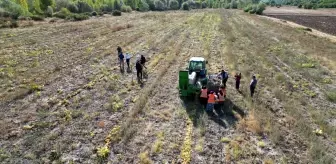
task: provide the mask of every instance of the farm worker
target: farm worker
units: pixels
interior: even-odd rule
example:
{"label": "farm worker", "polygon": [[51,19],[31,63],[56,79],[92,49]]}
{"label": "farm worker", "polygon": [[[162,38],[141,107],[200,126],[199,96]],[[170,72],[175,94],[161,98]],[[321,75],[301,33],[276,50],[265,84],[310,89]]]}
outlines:
{"label": "farm worker", "polygon": [[223,90],[219,90],[218,94],[218,98],[217,102],[220,109],[222,109],[223,105],[224,105],[225,95],[225,89]]}
{"label": "farm worker", "polygon": [[216,101],[216,96],[214,92],[212,90],[208,96],[207,109],[205,109],[209,112],[213,110],[214,109],[214,105]]}
{"label": "farm worker", "polygon": [[126,54],[125,58],[126,56],[126,61],[128,69],[130,68],[130,64],[129,66],[130,63],[130,60],[132,56],[130,55],[132,54],[126,53]]}
{"label": "farm worker", "polygon": [[207,86],[203,86],[201,90],[200,99],[201,106],[202,104],[204,108],[206,108],[208,97],[208,91],[206,87]]}
{"label": "farm worker", "polygon": [[239,73],[235,75],[236,84],[236,88],[239,92],[240,81],[242,77],[241,73]]}
{"label": "farm worker", "polygon": [[250,89],[251,97],[253,97],[253,93],[254,94],[257,83],[257,80],[255,74],[254,76],[253,74],[252,79],[250,83]]}
{"label": "farm worker", "polygon": [[118,57],[119,57],[120,67],[121,70],[124,70],[124,56],[122,52],[121,52]]}
{"label": "farm worker", "polygon": [[142,80],[142,68],[143,70],[142,65],[139,59],[136,63],[136,68],[138,81]]}
{"label": "farm worker", "polygon": [[122,50],[120,46],[118,46],[117,48],[118,56],[121,52],[122,54]]}
{"label": "farm worker", "polygon": [[220,74],[218,76],[222,78],[222,83],[225,87],[226,85],[226,83],[228,79],[228,73],[224,70],[222,70]]}
{"label": "farm worker", "polygon": [[219,89],[219,92],[222,92],[225,99],[226,97],[226,86],[222,85]]}
{"label": "farm worker", "polygon": [[140,60],[142,65],[145,65],[146,61],[146,58],[142,55],[141,54],[141,59]]}

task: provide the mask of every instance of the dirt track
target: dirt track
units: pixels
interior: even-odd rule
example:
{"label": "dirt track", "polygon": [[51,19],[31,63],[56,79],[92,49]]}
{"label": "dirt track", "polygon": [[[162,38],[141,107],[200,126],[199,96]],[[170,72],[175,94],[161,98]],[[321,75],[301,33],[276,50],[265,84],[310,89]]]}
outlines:
{"label": "dirt track", "polygon": [[[336,44],[320,38],[313,37],[305,32],[236,10],[202,10],[187,12],[162,12],[127,14],[121,17],[108,16],[81,22],[69,23],[42,24],[34,27],[0,30],[0,82],[1,114],[0,127],[1,163],[49,163],[56,161],[83,163],[146,163],[146,161],[157,163],[238,163],[258,163],[270,161],[276,162],[305,163],[312,161],[333,162],[335,147],[334,140],[336,136],[335,127],[324,120],[334,120],[335,103],[326,100],[325,93],[332,91],[335,81]],[[208,116],[196,102],[179,98],[177,87],[178,81],[178,71],[186,67],[186,63],[191,56],[204,56],[209,62],[208,69],[210,73],[218,73],[224,66],[231,74],[228,84],[227,95],[224,111],[216,111]],[[120,73],[114,52],[119,44],[127,52],[144,54],[149,60],[147,67],[148,76],[143,85],[135,83],[135,71]],[[248,96],[249,76],[256,73],[259,80],[256,98],[252,99]],[[234,88],[233,72],[242,71],[242,94],[238,93]],[[312,131],[322,126],[326,137],[316,136]],[[97,151],[106,146],[108,157],[99,157]]]}

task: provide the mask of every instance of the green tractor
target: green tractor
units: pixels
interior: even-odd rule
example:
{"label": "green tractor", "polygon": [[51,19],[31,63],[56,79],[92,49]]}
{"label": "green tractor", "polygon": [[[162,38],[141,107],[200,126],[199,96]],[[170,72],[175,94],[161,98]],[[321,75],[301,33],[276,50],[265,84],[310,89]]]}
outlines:
{"label": "green tractor", "polygon": [[192,96],[200,94],[200,93],[202,86],[207,85],[208,81],[206,65],[207,63],[205,59],[201,57],[191,57],[189,61],[189,65],[187,69],[179,71],[179,86],[180,96],[183,97],[192,97]]}

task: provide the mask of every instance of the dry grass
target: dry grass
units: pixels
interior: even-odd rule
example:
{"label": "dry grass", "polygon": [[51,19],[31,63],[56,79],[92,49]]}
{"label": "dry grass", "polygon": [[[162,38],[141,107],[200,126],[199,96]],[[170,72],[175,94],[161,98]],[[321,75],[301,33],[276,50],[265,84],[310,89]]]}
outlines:
{"label": "dry grass", "polygon": [[253,112],[251,112],[247,117],[240,120],[237,126],[238,129],[245,130],[252,132],[259,135],[262,135],[263,133],[264,132],[262,127],[260,123],[256,117],[255,118],[255,113]]}

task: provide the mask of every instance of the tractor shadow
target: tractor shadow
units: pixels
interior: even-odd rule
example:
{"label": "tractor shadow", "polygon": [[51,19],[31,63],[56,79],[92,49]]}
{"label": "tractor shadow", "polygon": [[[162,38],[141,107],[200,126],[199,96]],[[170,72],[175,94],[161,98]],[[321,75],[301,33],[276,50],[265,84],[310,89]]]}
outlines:
{"label": "tractor shadow", "polygon": [[219,107],[217,104],[212,112],[208,112],[206,111],[204,106],[199,103],[198,99],[190,98],[191,97],[188,98],[181,98],[182,101],[187,113],[189,117],[193,122],[193,125],[196,127],[205,126],[206,122],[206,114],[208,117],[208,119],[216,123],[221,126],[221,127],[226,128],[233,126],[235,126],[238,121],[238,119],[235,115],[235,113],[239,115],[240,115],[241,118],[245,117],[245,111],[233,103],[230,99],[226,99],[222,107]]}

